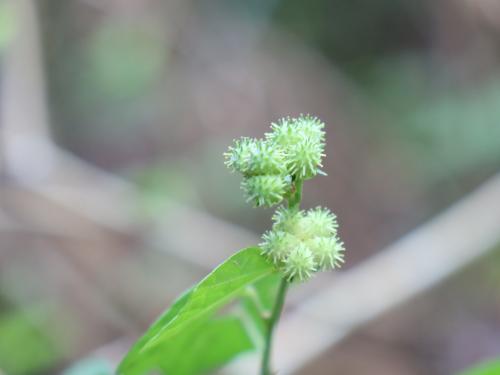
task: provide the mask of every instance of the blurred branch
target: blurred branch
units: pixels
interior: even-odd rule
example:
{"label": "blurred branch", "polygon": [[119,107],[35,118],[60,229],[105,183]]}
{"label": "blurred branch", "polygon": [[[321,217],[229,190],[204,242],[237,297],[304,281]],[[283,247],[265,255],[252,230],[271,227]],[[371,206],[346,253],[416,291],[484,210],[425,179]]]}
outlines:
{"label": "blurred branch", "polygon": [[3,141],[2,156],[6,173],[20,180],[42,178],[51,168],[53,161],[49,139],[48,113],[46,103],[46,95],[36,10],[36,2],[31,0],[8,1],[8,5],[12,8],[15,19],[15,28],[14,36],[3,53],[2,75],[1,86],[2,98],[0,112],[2,125],[0,132]]}

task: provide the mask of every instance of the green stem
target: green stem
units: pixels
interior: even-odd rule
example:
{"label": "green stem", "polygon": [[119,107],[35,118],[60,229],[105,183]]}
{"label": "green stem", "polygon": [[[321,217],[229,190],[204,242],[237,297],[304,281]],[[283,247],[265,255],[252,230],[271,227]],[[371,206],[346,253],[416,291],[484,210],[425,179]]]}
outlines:
{"label": "green stem", "polygon": [[289,208],[294,209],[298,209],[300,205],[302,196],[302,191],[303,181],[298,179],[295,183],[295,192],[293,196],[289,199]]}
{"label": "green stem", "polygon": [[270,363],[271,359],[271,351],[273,334],[274,328],[281,314],[284,304],[287,289],[288,285],[288,281],[282,278],[281,280],[272,313],[270,317],[267,321],[265,344],[263,356],[262,360],[261,375],[272,375]]}
{"label": "green stem", "polygon": [[[289,282],[286,279],[282,278],[280,283],[272,313],[270,317],[267,321],[265,343],[262,361],[261,371],[261,375],[272,375],[270,363],[271,359],[271,353],[273,333],[275,326],[281,314],[283,308],[287,290]],[[288,201],[288,207],[291,209],[299,210],[302,196],[302,192],[303,180],[295,180],[295,191]]]}

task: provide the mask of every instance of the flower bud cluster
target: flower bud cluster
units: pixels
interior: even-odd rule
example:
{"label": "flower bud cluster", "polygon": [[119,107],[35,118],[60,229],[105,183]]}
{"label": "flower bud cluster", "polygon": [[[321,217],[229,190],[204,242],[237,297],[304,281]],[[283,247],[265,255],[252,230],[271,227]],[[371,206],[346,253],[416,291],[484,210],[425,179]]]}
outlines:
{"label": "flower bud cluster", "polygon": [[224,155],[226,159],[225,164],[230,170],[241,173],[243,177],[242,188],[245,192],[248,201],[257,206],[272,206],[278,204],[292,193],[294,181],[310,179],[320,172],[321,163],[324,156],[324,125],[318,118],[302,115],[297,118],[284,118],[271,125],[271,133],[266,133],[264,139],[241,138],[234,143]]}
{"label": "flower bud cluster", "polygon": [[302,180],[310,179],[320,172],[321,163],[324,156],[325,140],[324,123],[317,118],[308,115],[302,116],[298,118],[284,118],[277,122],[270,125],[273,131],[266,134],[266,139],[284,149],[288,173]]}
{"label": "flower bud cluster", "polygon": [[264,253],[284,274],[289,281],[307,281],[315,272],[332,269],[339,268],[344,261],[344,246],[337,236],[338,223],[335,215],[327,209],[319,207],[306,211],[300,211],[280,206],[273,216],[273,228],[263,235],[263,241],[260,245]]}

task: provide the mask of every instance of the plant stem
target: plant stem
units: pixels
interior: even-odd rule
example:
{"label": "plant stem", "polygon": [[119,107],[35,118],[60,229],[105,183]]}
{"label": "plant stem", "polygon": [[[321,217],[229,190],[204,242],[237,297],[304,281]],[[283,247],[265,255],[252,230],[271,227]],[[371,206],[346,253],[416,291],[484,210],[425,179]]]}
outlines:
{"label": "plant stem", "polygon": [[281,279],[278,291],[272,313],[270,317],[267,322],[265,344],[263,356],[262,361],[261,371],[261,375],[272,375],[270,364],[271,358],[271,351],[273,334],[274,328],[281,314],[284,304],[288,283],[287,279]]}
{"label": "plant stem", "polygon": [[[270,367],[273,332],[276,324],[279,319],[283,308],[289,281],[282,277],[276,297],[271,316],[267,321],[265,343],[262,361],[261,371],[261,375],[272,375],[271,366]],[[288,206],[290,209],[299,210],[302,196],[302,192],[303,180],[295,180],[295,191],[288,201]]]}
{"label": "plant stem", "polygon": [[290,198],[288,204],[289,208],[293,209],[297,209],[299,208],[302,196],[302,191],[303,181],[298,179],[295,183],[295,191],[294,195]]}

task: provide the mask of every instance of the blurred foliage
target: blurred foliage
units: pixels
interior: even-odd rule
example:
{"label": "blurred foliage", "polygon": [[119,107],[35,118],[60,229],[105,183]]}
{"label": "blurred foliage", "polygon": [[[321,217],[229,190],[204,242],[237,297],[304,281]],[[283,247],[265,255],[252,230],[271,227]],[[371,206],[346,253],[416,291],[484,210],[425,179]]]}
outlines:
{"label": "blurred foliage", "polygon": [[367,95],[374,104],[374,110],[386,120],[378,128],[381,137],[390,137],[401,144],[400,151],[408,155],[413,161],[412,169],[419,174],[418,178],[429,183],[433,183],[455,176],[469,173],[481,167],[494,168],[500,161],[500,149],[498,141],[500,137],[500,77],[491,77],[484,81],[464,87],[448,84],[442,77],[436,78],[436,72],[431,73],[419,58],[406,57],[402,58],[382,61],[366,72],[363,78]]}
{"label": "blurred foliage", "polygon": [[323,54],[342,66],[345,71],[354,72],[358,69],[359,65],[363,66],[387,54],[403,48],[412,49],[423,46],[427,38],[425,25],[429,22],[427,2],[423,1],[404,0],[396,1],[390,0],[368,1],[361,0],[339,1],[319,0],[304,6],[304,2],[299,0],[289,0],[280,2],[274,16],[277,24],[299,37],[307,44],[318,48]]}
{"label": "blurred foliage", "polygon": [[5,48],[13,37],[16,30],[15,16],[12,10],[11,6],[7,0],[0,0],[0,51]]}
{"label": "blurred foliage", "polygon": [[[165,62],[166,52],[162,45],[162,41],[154,30],[148,30],[148,26],[136,27],[130,27],[130,25],[114,24],[106,24],[93,31],[81,51],[82,62],[86,68],[80,77],[79,86],[89,94],[87,99],[99,101],[99,97],[105,97],[107,102],[111,100],[122,100],[135,97],[142,94],[151,87],[157,77],[160,76]],[[95,93],[100,94],[96,99]]]}
{"label": "blurred foliage", "polygon": [[460,375],[496,375],[500,374],[500,360],[491,360],[493,361],[486,362],[464,372],[460,373]]}
{"label": "blurred foliage", "polygon": [[46,313],[38,309],[34,309],[27,311],[19,311],[0,315],[0,368],[10,375],[23,375],[50,368],[60,358],[60,349],[50,339],[48,333],[41,326],[40,322],[47,319]]}
{"label": "blurred foliage", "polygon": [[[48,48],[47,58],[50,77],[49,84],[52,91],[51,99],[58,105],[54,112],[56,133],[63,142],[73,143],[81,147],[90,144],[128,142],[143,138],[145,122],[149,122],[162,109],[155,106],[159,97],[157,93],[161,79],[165,75],[168,59],[168,40],[155,24],[146,19],[123,20],[110,18],[103,23],[94,26],[80,35],[72,35],[73,30],[69,24],[64,30],[68,35],[62,36],[57,23],[45,25]],[[127,148],[135,152],[137,146]]]}
{"label": "blurred foliage", "polygon": [[[112,23],[96,28],[87,38],[75,56],[79,61],[69,61],[69,63],[76,63],[80,70],[75,76],[68,77],[68,82],[78,87],[74,97],[69,98],[72,102],[70,107],[78,114],[79,122],[85,125],[81,129],[83,134],[93,135],[99,137],[115,138],[134,132],[143,121],[144,111],[151,105],[146,102],[152,100],[150,94],[157,82],[158,77],[162,74],[166,57],[166,51],[159,36],[146,25],[140,24],[134,27]],[[107,125],[103,127],[93,121],[97,117]]]}
{"label": "blurred foliage", "polygon": [[177,203],[192,205],[198,202],[198,193],[195,182],[188,168],[190,166],[180,162],[176,164],[166,162],[162,163],[152,163],[146,166],[142,166],[136,170],[125,172],[136,185],[139,190],[140,196],[139,206],[140,212],[150,217],[158,217],[165,214],[173,201]]}

